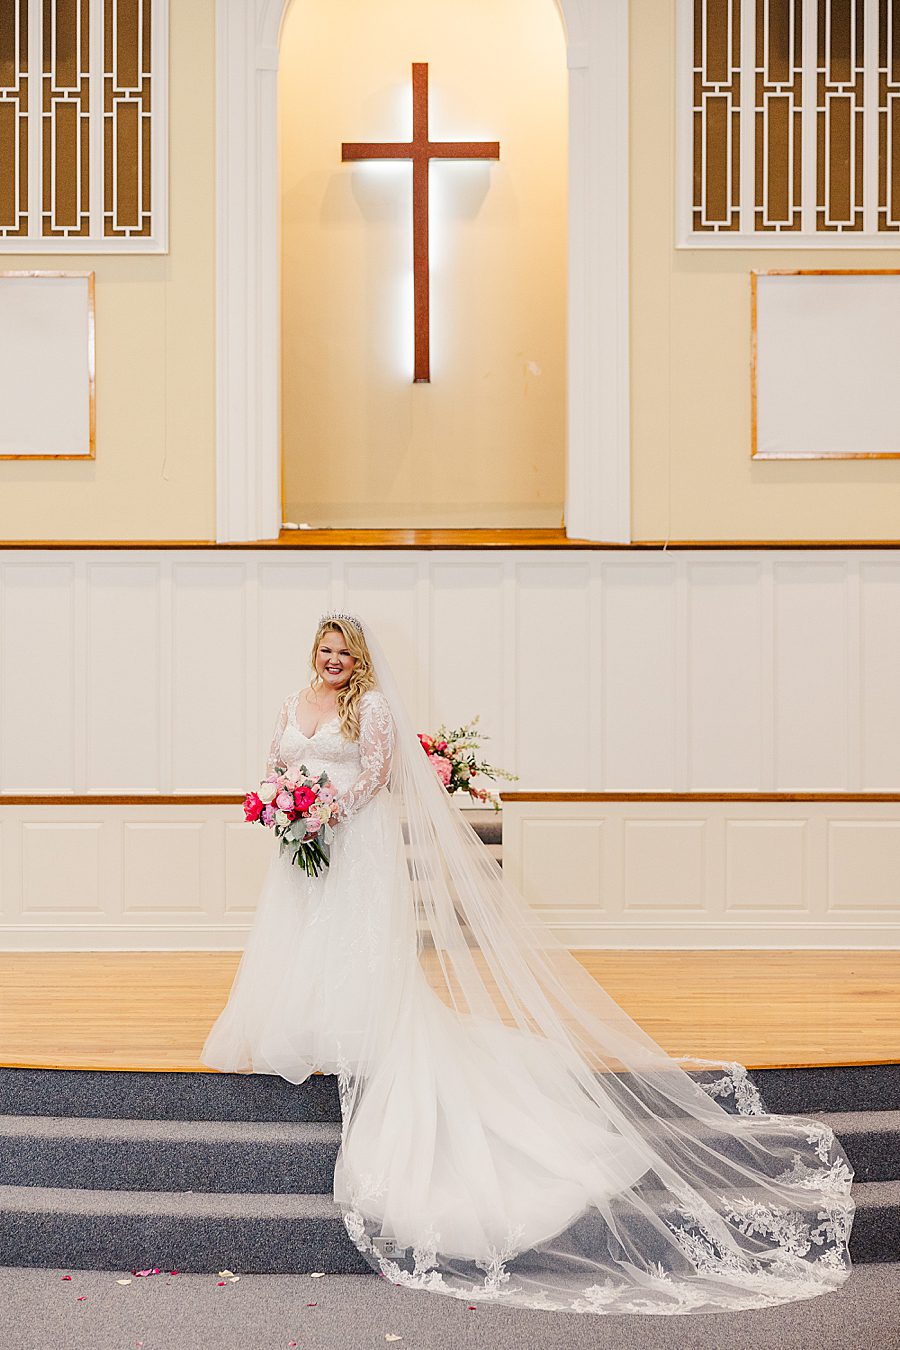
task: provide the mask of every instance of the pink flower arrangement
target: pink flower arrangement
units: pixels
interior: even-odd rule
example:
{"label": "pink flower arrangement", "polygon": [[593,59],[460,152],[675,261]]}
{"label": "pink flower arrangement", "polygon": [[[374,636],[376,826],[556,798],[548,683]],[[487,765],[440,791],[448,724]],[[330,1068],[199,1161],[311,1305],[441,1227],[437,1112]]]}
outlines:
{"label": "pink flower arrangement", "polygon": [[246,793],[243,804],[245,820],[273,829],[283,851],[290,851],[292,862],[304,867],[308,875],[318,875],[320,870],[329,865],[335,823],[339,817],[336,789],[324,772],[314,779],[302,764],[281,774],[270,774],[260,785],[259,790]]}
{"label": "pink flower arrangement", "polygon": [[480,739],[489,739],[474,730],[480,718],[477,714],[471,721],[461,727],[449,730],[442,724],[435,734],[418,733],[418,739],[428,759],[445,789],[451,794],[460,791],[467,791],[473,800],[492,805],[495,810],[500,810],[499,803],[487,788],[474,787],[472,779],[479,774],[489,778],[515,779],[519,776],[494,767],[486,761],[477,758],[474,752],[479,749]]}

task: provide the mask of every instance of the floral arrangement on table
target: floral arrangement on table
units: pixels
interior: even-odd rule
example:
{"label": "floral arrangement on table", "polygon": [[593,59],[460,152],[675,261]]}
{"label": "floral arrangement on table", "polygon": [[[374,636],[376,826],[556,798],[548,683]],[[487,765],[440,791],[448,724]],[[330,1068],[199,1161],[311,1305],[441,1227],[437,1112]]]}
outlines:
{"label": "floral arrangement on table", "polygon": [[475,787],[472,781],[477,774],[490,778],[518,779],[517,775],[491,765],[485,760],[477,758],[476,752],[480,749],[480,741],[489,737],[475,730],[480,714],[461,727],[449,729],[442,724],[434,734],[418,733],[419,742],[449,795],[459,791],[466,791],[473,800],[492,805],[495,811],[501,810],[499,801],[488,789]]}
{"label": "floral arrangement on table", "polygon": [[334,835],[334,822],[338,819],[337,791],[325,771],[315,778],[309,775],[305,764],[280,774],[270,774],[260,785],[258,791],[246,794],[244,801],[245,819],[273,829],[283,852],[290,851],[292,863],[303,866],[308,875],[315,876],[330,863],[330,848]]}

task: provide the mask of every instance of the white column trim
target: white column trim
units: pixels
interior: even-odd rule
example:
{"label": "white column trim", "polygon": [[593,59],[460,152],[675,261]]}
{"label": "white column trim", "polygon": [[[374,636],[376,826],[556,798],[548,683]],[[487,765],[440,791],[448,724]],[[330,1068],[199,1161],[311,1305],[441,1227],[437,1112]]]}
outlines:
{"label": "white column trim", "polygon": [[578,0],[559,0],[567,30],[569,79],[568,297],[568,435],[566,473],[566,535],[606,542],[630,542],[629,248],[628,81],[628,0],[605,0],[593,6]]}
{"label": "white column trim", "polygon": [[[277,145],[277,73],[280,31],[287,0],[216,0],[217,299],[217,541],[238,542],[277,537],[281,522],[278,150]],[[565,517],[568,536],[612,542],[630,542],[630,420],[628,350],[628,0],[557,0],[567,35],[569,70],[568,436]]]}

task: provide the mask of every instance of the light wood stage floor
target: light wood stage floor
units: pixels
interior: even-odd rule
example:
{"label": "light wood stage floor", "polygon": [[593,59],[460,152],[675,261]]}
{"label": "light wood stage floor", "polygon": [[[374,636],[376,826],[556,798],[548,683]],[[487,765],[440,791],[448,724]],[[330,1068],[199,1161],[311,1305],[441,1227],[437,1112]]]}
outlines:
{"label": "light wood stage floor", "polygon": [[[614,999],[670,1054],[739,1061],[751,1068],[900,1062],[900,951],[764,951],[704,950],[700,951],[583,951],[578,958]],[[195,1071],[206,1032],[226,1000],[240,952],[19,952],[0,954],[0,1064],[10,1066]]]}

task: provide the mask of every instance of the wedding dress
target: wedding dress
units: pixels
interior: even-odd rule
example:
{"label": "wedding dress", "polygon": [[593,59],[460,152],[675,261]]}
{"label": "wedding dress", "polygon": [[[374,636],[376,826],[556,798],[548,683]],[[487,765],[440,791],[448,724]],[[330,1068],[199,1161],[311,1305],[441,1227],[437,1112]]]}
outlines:
{"label": "wedding dress", "polygon": [[346,813],[336,828],[329,867],[316,878],[275,854],[230,996],[203,1048],[202,1062],[220,1070],[277,1074],[298,1085],[314,1071],[337,1074],[343,1124],[333,1189],[349,1236],[371,1265],[394,1283],[468,1299],[594,1313],[690,1313],[757,1308],[835,1290],[850,1274],[851,1168],[830,1127],[812,1118],[768,1113],[742,1064],[669,1056],[602,989],[531,910],[443,788],[422,751],[389,664],[370,625],[357,618],[369,645],[377,684],[360,699],[360,741],[345,741],[336,716],[307,737],[298,726],[296,694],[281,709],[269,758],[269,771],[301,763],[314,775],[327,770]]}

